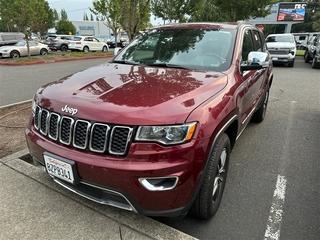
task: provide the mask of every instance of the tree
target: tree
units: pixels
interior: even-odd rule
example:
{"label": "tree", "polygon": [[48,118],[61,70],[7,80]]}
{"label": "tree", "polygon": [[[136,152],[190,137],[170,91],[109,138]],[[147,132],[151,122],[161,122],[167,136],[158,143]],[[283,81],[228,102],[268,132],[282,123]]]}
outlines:
{"label": "tree", "polygon": [[71,33],[72,35],[76,34],[76,28],[70,21],[65,19],[61,19],[61,20],[57,22],[56,27],[57,34],[69,34]]}
{"label": "tree", "polygon": [[320,31],[320,0],[310,0],[308,3],[308,7],[309,11],[308,12],[310,16],[311,21],[310,22],[314,31]]}
{"label": "tree", "polygon": [[89,20],[87,15],[88,14],[84,13],[83,18],[84,21],[88,21]]}
{"label": "tree", "polygon": [[193,14],[199,9],[199,4],[203,4],[207,1],[191,0],[151,0],[151,10],[154,15],[159,18],[163,18],[164,22],[168,20],[169,23],[174,22],[185,22],[187,18],[188,18]]}
{"label": "tree", "polygon": [[94,21],[94,18],[92,14],[90,16],[90,21]]}
{"label": "tree", "polygon": [[115,43],[117,43],[117,36],[120,29],[121,29],[120,22],[122,12],[121,11],[121,0],[94,0],[93,3],[93,8],[89,8],[91,12],[97,15],[101,15],[104,24],[110,28],[114,34],[115,39]]}
{"label": "tree", "polygon": [[56,9],[53,9],[53,13],[55,21],[59,21],[60,19],[59,15]]}
{"label": "tree", "polygon": [[132,39],[138,34],[139,34],[139,30],[142,30],[147,27],[150,20],[150,0],[94,0],[93,4],[93,8],[90,8],[90,11],[97,15],[97,14],[101,14],[104,19],[106,24],[113,32],[117,41],[118,32],[122,29],[127,32],[130,41]]}
{"label": "tree", "polygon": [[121,25],[123,29],[127,32],[129,39],[130,40],[134,38],[138,33],[139,35],[139,30],[141,30],[145,29],[148,25],[150,18],[151,15],[150,0],[123,0],[122,3],[122,12]]}
{"label": "tree", "polygon": [[63,9],[61,9],[60,16],[61,14],[61,18],[59,19],[64,20],[68,20],[68,16],[66,11]]}
{"label": "tree", "polygon": [[9,0],[0,0],[0,17],[1,21],[9,26],[15,26],[20,31],[24,33],[27,41],[28,57],[30,58],[29,44],[28,40],[31,36],[31,32],[41,32],[45,28],[53,23],[50,15],[54,12],[49,8],[48,3],[44,0]]}

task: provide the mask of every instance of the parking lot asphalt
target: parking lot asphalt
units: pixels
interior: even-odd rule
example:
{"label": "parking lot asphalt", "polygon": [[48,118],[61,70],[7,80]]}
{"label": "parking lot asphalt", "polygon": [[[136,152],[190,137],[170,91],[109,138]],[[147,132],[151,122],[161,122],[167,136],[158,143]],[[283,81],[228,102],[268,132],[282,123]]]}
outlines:
{"label": "parking lot asphalt", "polygon": [[0,203],[0,217],[1,239],[108,239],[117,240],[115,239],[128,240],[161,239],[189,240],[196,239],[188,235],[150,218],[130,212],[107,206],[96,203],[81,197],[61,187],[57,184],[41,169],[21,159],[28,154],[28,148],[13,154],[0,159],[0,174],[1,178],[0,185],[1,192]]}

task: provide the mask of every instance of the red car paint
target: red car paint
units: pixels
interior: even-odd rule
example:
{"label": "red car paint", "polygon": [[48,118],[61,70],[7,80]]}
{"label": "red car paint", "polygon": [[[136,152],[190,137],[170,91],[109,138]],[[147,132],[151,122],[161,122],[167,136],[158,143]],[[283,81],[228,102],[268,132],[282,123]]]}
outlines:
{"label": "red car paint", "polygon": [[[62,185],[92,200],[151,216],[162,216],[173,217],[186,214],[200,191],[212,149],[218,137],[223,133],[227,134],[232,146],[255,112],[262,104],[263,97],[272,84],[272,62],[268,60],[268,65],[256,69],[247,63],[248,70],[242,68],[243,63],[242,54],[244,46],[242,42],[246,31],[259,31],[256,27],[246,24],[190,23],[157,27],[148,31],[164,31],[168,29],[172,32],[186,29],[206,32],[211,30],[223,32],[232,38],[230,44],[229,59],[205,65],[196,66],[197,61],[180,66],[172,65],[165,66],[156,61],[144,63],[121,62],[127,52],[134,50],[138,53],[148,55],[151,43],[138,52],[140,41],[138,37],[109,62],[71,75],[42,87],[35,94],[33,112],[26,130],[26,136],[28,147],[36,165],[45,166],[44,153],[60,160],[73,162],[76,179],[73,185],[53,176]],[[196,123],[192,137],[179,144],[170,144],[149,140],[141,140],[137,137],[139,126],[179,126],[186,123]],[[69,144],[60,140],[65,131],[61,123],[54,125],[48,117],[54,115],[60,122],[64,115],[66,121],[72,121],[80,125],[72,125]],[[108,142],[102,147],[98,140],[93,145],[93,126],[101,129],[111,128],[107,131]],[[166,189],[152,190],[152,187],[158,187],[155,180],[165,178]],[[149,190],[141,182],[143,178],[150,179],[153,185]],[[124,130],[127,143],[117,142],[122,133]],[[169,46],[173,40],[169,38],[163,38],[167,41],[169,53],[174,47]],[[180,55],[175,53],[167,58],[169,62]],[[181,48],[180,54],[188,54],[192,52],[191,47],[188,53]],[[114,128],[121,131],[112,138]],[[215,42],[215,38],[208,38],[210,44]],[[58,133],[50,138],[49,131]],[[88,130],[80,129],[82,123]],[[98,139],[105,139],[103,133]],[[125,150],[118,154],[118,148]],[[113,141],[117,147],[113,151]],[[227,66],[221,67],[225,61]],[[83,138],[80,133],[87,134]],[[265,49],[265,56],[269,56]]]}

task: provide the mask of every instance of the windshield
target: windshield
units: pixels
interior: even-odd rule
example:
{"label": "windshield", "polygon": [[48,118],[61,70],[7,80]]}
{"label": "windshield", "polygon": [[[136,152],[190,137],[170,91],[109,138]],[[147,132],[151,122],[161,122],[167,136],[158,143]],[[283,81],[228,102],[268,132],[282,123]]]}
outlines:
{"label": "windshield", "polygon": [[271,36],[267,37],[266,42],[287,42],[294,43],[295,41],[293,36],[287,35],[274,35],[276,36]]}
{"label": "windshield", "polygon": [[192,69],[211,71],[223,71],[229,68],[231,64],[231,58],[234,46],[235,30],[200,29],[184,29],[173,28],[169,29],[155,29],[144,33],[139,36],[113,60],[115,62],[133,64],[141,64],[153,66],[178,67]]}
{"label": "windshield", "polygon": [[25,46],[26,42],[27,41],[23,40],[18,42],[14,45],[19,46]]}

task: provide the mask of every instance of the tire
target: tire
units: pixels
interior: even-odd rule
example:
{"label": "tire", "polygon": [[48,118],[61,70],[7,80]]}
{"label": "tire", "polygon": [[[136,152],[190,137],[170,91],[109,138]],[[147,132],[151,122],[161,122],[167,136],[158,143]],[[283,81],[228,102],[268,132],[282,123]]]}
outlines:
{"label": "tire", "polygon": [[288,67],[293,67],[294,65],[295,58],[294,60],[293,58],[293,61],[288,63]]}
{"label": "tire", "polygon": [[305,63],[309,63],[310,61],[311,60],[312,60],[307,51],[306,51],[304,55],[304,61]]}
{"label": "tire", "polygon": [[319,63],[317,63],[317,58],[315,55],[312,62],[312,68],[315,69],[319,68]]}
{"label": "tire", "polygon": [[84,52],[89,52],[89,47],[85,46],[83,49]]}
{"label": "tire", "polygon": [[209,161],[201,188],[189,212],[200,218],[207,219],[211,218],[217,211],[221,202],[222,197],[225,187],[228,169],[231,147],[229,137],[224,132],[218,139],[214,145],[212,154],[210,157]]}
{"label": "tire", "polygon": [[48,53],[49,52],[45,49],[41,49],[40,51],[40,55],[47,55]]}
{"label": "tire", "polygon": [[108,50],[109,49],[105,46],[104,47],[103,45],[102,52],[107,52]]}
{"label": "tire", "polygon": [[10,54],[11,57],[15,59],[19,58],[20,57],[20,53],[17,51],[12,51]]}
{"label": "tire", "polygon": [[262,104],[260,105],[258,109],[254,114],[252,118],[252,121],[258,123],[262,122],[264,120],[268,104],[269,92],[269,86],[268,86],[265,92]]}
{"label": "tire", "polygon": [[68,51],[68,46],[64,45],[61,45],[60,49],[62,52],[67,51]]}

